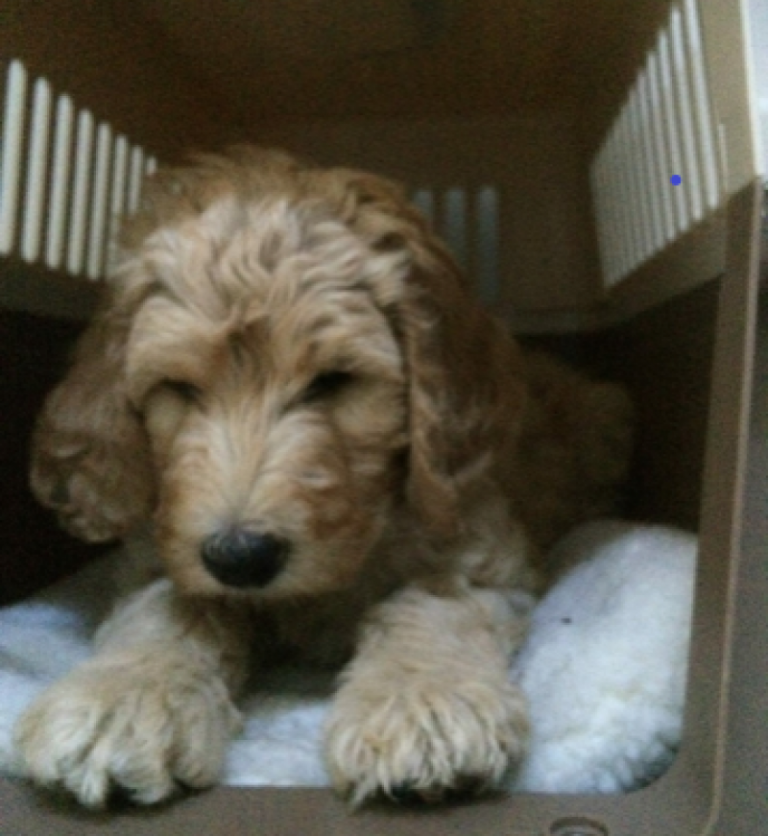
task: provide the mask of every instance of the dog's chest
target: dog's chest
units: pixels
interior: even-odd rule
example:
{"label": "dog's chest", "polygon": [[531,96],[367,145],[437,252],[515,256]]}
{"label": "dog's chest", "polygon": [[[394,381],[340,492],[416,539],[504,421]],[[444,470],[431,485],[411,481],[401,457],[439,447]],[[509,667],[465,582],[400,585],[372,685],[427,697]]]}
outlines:
{"label": "dog's chest", "polygon": [[282,608],[273,615],[280,655],[285,658],[295,658],[303,662],[324,667],[337,667],[344,664],[353,654],[360,627],[366,608],[362,603],[344,596],[325,601]]}

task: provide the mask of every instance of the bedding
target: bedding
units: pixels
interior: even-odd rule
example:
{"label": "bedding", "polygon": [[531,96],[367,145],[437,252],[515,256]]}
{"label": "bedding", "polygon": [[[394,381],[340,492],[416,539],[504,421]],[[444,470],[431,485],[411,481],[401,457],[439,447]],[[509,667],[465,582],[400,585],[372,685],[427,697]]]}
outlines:
{"label": "bedding", "polygon": [[[532,740],[528,758],[509,780],[509,790],[567,793],[616,793],[641,788],[662,774],[673,760],[681,734],[697,543],[694,535],[667,527],[603,520],[579,527],[556,546],[555,560],[567,567],[558,581],[539,602],[521,598],[518,606],[531,610],[531,628],[523,647],[510,663],[510,676],[519,681],[532,706]],[[40,690],[89,656],[90,637],[116,596],[115,567],[121,553],[115,552],[26,600],[0,610],[0,774],[21,775],[11,740],[15,720]],[[251,689],[242,705],[246,724],[229,748],[223,783],[240,786],[324,786],[330,784],[320,754],[322,727],[335,681],[332,673],[285,667],[259,675],[259,692]]]}

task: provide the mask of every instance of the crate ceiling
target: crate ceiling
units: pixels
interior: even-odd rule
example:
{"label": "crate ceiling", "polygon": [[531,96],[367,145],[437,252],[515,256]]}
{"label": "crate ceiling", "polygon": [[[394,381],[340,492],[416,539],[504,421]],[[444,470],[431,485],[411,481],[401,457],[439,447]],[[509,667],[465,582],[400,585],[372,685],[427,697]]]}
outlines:
{"label": "crate ceiling", "polygon": [[609,45],[623,31],[622,4],[598,0],[399,0],[154,0],[139,0],[143,13],[176,52],[246,120],[262,117],[410,116],[493,113],[574,101],[590,76],[584,65],[584,43]]}

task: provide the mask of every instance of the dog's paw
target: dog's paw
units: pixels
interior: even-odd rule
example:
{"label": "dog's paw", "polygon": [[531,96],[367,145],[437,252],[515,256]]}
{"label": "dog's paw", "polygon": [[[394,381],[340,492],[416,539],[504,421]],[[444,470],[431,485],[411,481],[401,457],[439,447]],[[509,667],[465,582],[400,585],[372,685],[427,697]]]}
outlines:
{"label": "dog's paw", "polygon": [[526,748],[529,732],[527,708],[522,694],[509,683],[490,688],[488,683],[458,682],[450,690],[433,683],[391,681],[375,689],[350,681],[337,696],[328,722],[325,755],[335,788],[355,805],[382,795],[398,801],[438,802],[451,797],[479,794],[499,787],[507,771],[519,762]]}
{"label": "dog's paw", "polygon": [[69,790],[85,806],[101,808],[114,790],[141,804],[151,804],[170,797],[181,787],[204,788],[217,781],[231,734],[238,728],[240,717],[230,700],[223,683],[214,677],[204,678],[198,671],[146,663],[142,665],[90,662],[47,690],[21,717],[14,734],[23,770],[31,778],[45,786]]}

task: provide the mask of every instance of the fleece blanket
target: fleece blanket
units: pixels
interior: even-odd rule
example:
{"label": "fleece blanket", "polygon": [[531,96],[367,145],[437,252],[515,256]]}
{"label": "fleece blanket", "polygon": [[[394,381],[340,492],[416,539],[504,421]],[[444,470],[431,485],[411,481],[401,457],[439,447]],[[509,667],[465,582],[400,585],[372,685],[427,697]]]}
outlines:
{"label": "fleece blanket", "polygon": [[[510,776],[509,789],[521,791],[611,793],[641,788],[661,774],[673,759],[681,733],[696,550],[695,536],[673,529],[602,520],[579,528],[558,545],[557,559],[571,567],[535,607],[531,599],[531,628],[525,644],[510,664],[510,675],[525,691],[531,704],[532,734],[530,754],[516,774]],[[77,574],[16,605],[0,609],[0,774],[22,775],[12,744],[12,729],[19,714],[43,688],[89,656],[89,639],[113,601],[113,561],[111,555],[86,567]],[[321,758],[322,729],[334,683],[333,675],[283,667],[260,679],[260,692],[248,695],[241,706],[247,721],[241,734],[230,746],[223,779],[225,784],[252,786],[326,786],[329,780]]]}

